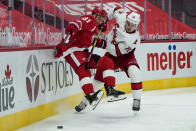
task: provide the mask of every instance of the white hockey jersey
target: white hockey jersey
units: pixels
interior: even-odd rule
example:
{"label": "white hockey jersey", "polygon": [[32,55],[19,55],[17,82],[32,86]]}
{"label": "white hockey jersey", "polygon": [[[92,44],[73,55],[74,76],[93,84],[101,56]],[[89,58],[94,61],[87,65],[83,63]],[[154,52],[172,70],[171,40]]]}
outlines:
{"label": "white hockey jersey", "polygon": [[106,52],[108,52],[112,55],[117,57],[118,56],[119,56],[130,53],[130,52],[137,47],[135,46],[139,44],[141,40],[140,39],[139,33],[138,31],[134,31],[136,32],[130,34],[125,32],[126,15],[127,15],[123,8],[118,10],[116,10],[113,15],[113,18],[115,18],[116,22],[112,29],[109,33],[107,37],[107,43]]}

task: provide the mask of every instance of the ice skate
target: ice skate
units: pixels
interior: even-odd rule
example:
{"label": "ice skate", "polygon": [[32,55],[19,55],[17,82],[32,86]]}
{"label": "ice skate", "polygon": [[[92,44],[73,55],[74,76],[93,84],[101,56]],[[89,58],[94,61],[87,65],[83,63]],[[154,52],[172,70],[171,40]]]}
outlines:
{"label": "ice skate", "polygon": [[96,108],[100,101],[103,96],[104,92],[101,90],[96,91],[98,92],[92,93],[91,93],[85,96],[89,103],[92,107],[92,111],[93,110]]}
{"label": "ice skate", "polygon": [[82,111],[86,108],[87,104],[87,101],[85,96],[82,101],[81,101],[79,105],[75,106],[75,110],[78,112]]}
{"label": "ice skate", "polygon": [[107,99],[108,102],[112,102],[126,99],[128,97],[125,96],[125,92],[120,91],[116,90],[115,90],[113,86],[108,86],[104,85],[106,91]]}
{"label": "ice skate", "polygon": [[140,99],[134,99],[133,101],[133,105],[132,110],[135,111],[139,111],[140,109]]}

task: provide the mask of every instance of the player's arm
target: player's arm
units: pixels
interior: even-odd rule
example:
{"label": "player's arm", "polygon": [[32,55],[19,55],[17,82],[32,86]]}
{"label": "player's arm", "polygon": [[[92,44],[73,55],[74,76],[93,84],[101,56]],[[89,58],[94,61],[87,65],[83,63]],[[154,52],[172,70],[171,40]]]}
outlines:
{"label": "player's arm", "polygon": [[[114,18],[115,19],[118,21],[119,19],[123,17],[126,16],[126,12],[125,11],[122,7],[118,6],[117,7],[109,9],[108,14],[108,18],[109,20]],[[125,18],[126,18],[127,17],[125,17]]]}
{"label": "player's arm", "polygon": [[108,11],[108,15],[109,21],[111,19],[115,19],[117,24],[118,24],[119,27],[117,28],[121,28],[124,29],[124,25],[126,21],[126,16],[127,14],[124,9],[119,6],[118,6],[114,8],[113,8]]}
{"label": "player's arm", "polygon": [[73,37],[73,36],[77,34],[79,32],[83,30],[88,30],[88,28],[86,28],[88,23],[90,24],[91,21],[92,20],[87,17],[81,17],[80,19],[70,22],[69,23],[65,30],[65,34],[68,35],[66,34],[71,34],[72,39]]}
{"label": "player's arm", "polygon": [[55,50],[55,58],[61,58],[59,57],[63,56],[63,46],[69,44],[69,41],[70,37],[74,35],[79,31],[80,27],[76,25],[78,25],[78,22],[70,22],[66,28],[65,31],[65,37],[64,35],[60,43],[57,44]]}
{"label": "player's arm", "polygon": [[111,8],[107,11],[108,17],[109,20],[114,18],[114,15],[115,11],[121,9],[121,7],[120,6],[116,6],[118,7]]}
{"label": "player's arm", "polygon": [[[57,43],[56,49],[55,58],[59,58],[59,57],[63,56],[63,48],[64,50],[63,46],[71,43],[70,42],[69,40],[73,41],[74,37],[77,33],[83,30],[89,30],[85,27],[87,27],[87,23],[91,21],[92,20],[87,19],[89,18],[83,18],[83,17],[79,19],[71,22],[68,22],[70,23],[66,26],[65,31],[65,35],[62,39],[62,40],[58,45]],[[66,38],[66,36],[67,36],[70,35],[67,39],[68,40],[63,39]]]}

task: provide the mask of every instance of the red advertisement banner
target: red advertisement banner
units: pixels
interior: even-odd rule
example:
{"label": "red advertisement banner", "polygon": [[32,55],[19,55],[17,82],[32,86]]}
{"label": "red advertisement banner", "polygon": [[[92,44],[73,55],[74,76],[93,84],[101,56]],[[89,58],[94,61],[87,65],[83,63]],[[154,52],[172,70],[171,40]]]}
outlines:
{"label": "red advertisement banner", "polygon": [[[146,6],[146,13],[147,23],[146,28],[147,32],[146,37],[147,35],[147,39],[169,39],[169,17],[168,13],[164,11],[147,1]],[[196,30],[192,28],[178,20],[172,17],[171,20],[171,34],[173,39],[196,39]],[[85,14],[85,5],[84,1],[76,1],[78,0],[68,1],[64,0],[64,8],[63,6],[64,12],[64,17],[66,21],[71,21]],[[142,0],[133,0],[131,1],[126,1],[124,4],[125,10],[128,12],[135,11],[140,13],[141,15],[141,23],[139,27],[141,37],[143,38],[144,36],[144,1]],[[116,6],[122,6],[122,1],[120,0],[103,0],[103,8],[107,10]],[[91,1],[87,1],[86,10],[87,14],[91,13],[91,11],[94,7],[95,6],[100,6],[101,4],[99,0],[93,0]],[[61,6],[61,2],[58,0],[51,0],[55,3],[58,10],[57,12],[57,16],[61,17],[61,13],[60,11],[62,7]],[[35,4],[37,7],[41,8],[41,3],[43,3],[43,1],[36,1]],[[114,21],[110,21],[108,25],[109,26],[109,30],[111,29],[113,24],[114,24]],[[52,8],[50,3],[49,5],[48,3],[47,9],[45,9],[49,11]]]}
{"label": "red advertisement banner", "polygon": [[[23,14],[22,13],[15,10],[12,10],[12,17],[11,22],[12,26],[11,27],[11,31],[9,31],[8,18],[8,10],[6,6],[1,4],[0,5],[0,10],[2,10],[0,13],[0,45],[3,46],[11,45],[26,46],[30,46],[32,43],[32,18]],[[35,19],[34,23],[35,25],[35,29],[34,27],[35,33],[34,35],[35,39],[35,44],[42,45],[55,45],[55,44],[60,42],[62,38],[62,35],[61,30],[58,29],[53,27],[53,26],[45,24]]]}

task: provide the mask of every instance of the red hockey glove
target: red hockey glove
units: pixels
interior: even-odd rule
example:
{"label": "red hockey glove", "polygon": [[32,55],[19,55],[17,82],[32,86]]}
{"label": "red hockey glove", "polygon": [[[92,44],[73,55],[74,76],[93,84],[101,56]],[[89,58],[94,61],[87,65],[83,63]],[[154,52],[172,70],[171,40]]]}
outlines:
{"label": "red hockey glove", "polygon": [[87,63],[86,64],[86,69],[96,69],[97,67],[98,60],[100,59],[100,56],[96,54],[92,54],[92,56],[89,62]]}
{"label": "red hockey glove", "polygon": [[105,22],[99,25],[98,26],[99,31],[101,28],[103,33],[104,32],[107,31],[107,27],[108,17]]}
{"label": "red hockey glove", "polygon": [[63,56],[62,45],[62,41],[64,44],[64,39],[62,39],[61,43],[60,43],[57,45],[55,51],[56,49],[55,54],[55,58],[61,58],[59,57]]}
{"label": "red hockey glove", "polygon": [[97,39],[96,47],[97,47],[105,49],[107,44],[107,41],[104,39]]}
{"label": "red hockey glove", "polygon": [[103,23],[98,26],[99,31],[101,28],[103,33],[104,32],[107,30],[107,22]]}
{"label": "red hockey glove", "polygon": [[77,34],[76,33],[78,30],[76,26],[72,24],[70,24],[66,27],[65,32],[67,35],[71,30],[71,35]]}

